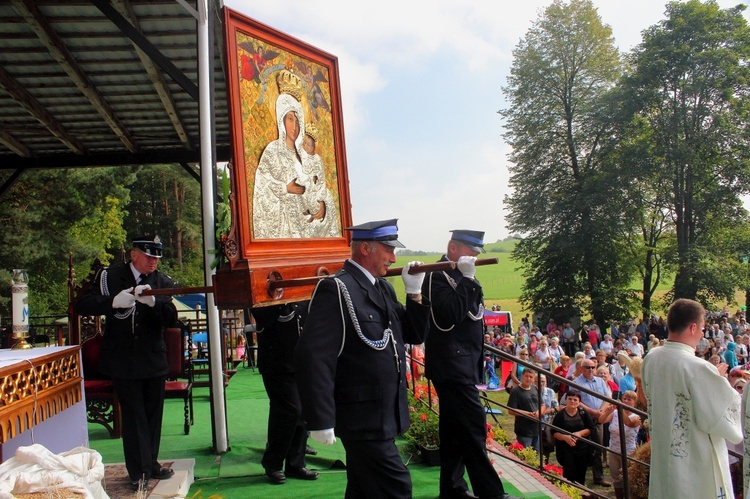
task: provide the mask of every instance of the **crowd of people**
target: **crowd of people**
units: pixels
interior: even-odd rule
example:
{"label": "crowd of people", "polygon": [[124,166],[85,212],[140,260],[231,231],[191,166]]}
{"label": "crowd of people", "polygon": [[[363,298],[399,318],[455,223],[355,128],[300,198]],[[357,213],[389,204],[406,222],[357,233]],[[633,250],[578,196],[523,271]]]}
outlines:
{"label": "crowd of people", "polygon": [[[740,423],[739,399],[750,376],[750,328],[742,311],[730,316],[727,311],[707,313],[697,302],[677,300],[666,317],[613,323],[605,332],[593,320],[576,331],[567,321],[560,326],[552,319],[543,328],[523,321],[514,336],[490,330],[484,341],[516,357],[505,377],[504,386],[509,393],[508,406],[515,419],[514,431],[519,444],[535,448],[547,463],[553,450],[565,478],[583,485],[590,466],[595,484],[606,487],[614,485],[615,497],[623,497],[623,465],[621,455],[621,441],[629,454],[656,434],[660,451],[653,453],[652,466],[664,465],[668,475],[682,478],[684,493],[691,495],[688,459],[702,459],[699,453],[717,449],[723,460],[711,480],[700,479],[711,485],[718,483],[716,497],[743,497],[742,461],[727,451],[743,452],[743,442],[737,442]],[[647,413],[656,420],[650,426],[644,425],[641,416],[590,394],[582,387]],[[546,376],[528,368],[523,362],[533,363],[539,368],[570,380],[570,384],[554,382],[551,388]],[[650,497],[668,497],[664,493],[675,490],[670,480],[657,479]],[[501,371],[501,359],[487,350],[485,357],[486,365]],[[694,344],[684,340],[686,321],[695,329]],[[667,353],[680,348],[690,353],[689,362],[683,357],[670,358]],[[642,378],[659,371],[658,379],[675,383],[650,383]],[[711,444],[700,444],[700,431],[712,435]],[[697,399],[704,399],[711,409],[695,409]],[[609,468],[612,483],[605,480],[603,470]],[[596,442],[611,451],[605,451],[587,442]],[[673,362],[668,375],[663,368]],[[663,475],[652,468],[651,476]],[[700,320],[690,320],[698,311]],[[621,436],[620,417],[625,430]],[[650,407],[648,400],[659,400]],[[539,425],[539,420],[554,426]],[[707,413],[698,416],[692,410]],[[665,345],[670,347],[656,354]]]}

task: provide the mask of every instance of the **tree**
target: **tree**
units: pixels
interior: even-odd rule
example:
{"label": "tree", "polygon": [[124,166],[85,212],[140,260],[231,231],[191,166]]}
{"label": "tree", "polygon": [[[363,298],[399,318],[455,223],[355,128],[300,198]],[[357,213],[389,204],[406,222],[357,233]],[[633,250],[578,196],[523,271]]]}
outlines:
{"label": "tree", "polygon": [[662,279],[663,273],[669,273],[671,269],[666,255],[670,252],[674,242],[674,231],[669,208],[670,185],[659,172],[660,164],[653,153],[652,130],[647,122],[629,109],[632,97],[618,88],[610,94],[610,114],[615,125],[617,139],[613,151],[606,157],[605,168],[615,184],[620,186],[624,197],[624,239],[632,265],[637,271],[641,284],[640,309],[644,318],[651,317],[654,294]]}
{"label": "tree", "polygon": [[182,285],[202,285],[205,279],[202,272],[203,256],[200,183],[193,178],[177,165],[155,165],[138,169],[135,181],[129,186],[131,193],[131,200],[128,206],[128,213],[123,222],[129,238],[138,237],[142,235],[159,235],[165,246],[165,256],[159,267]]}
{"label": "tree", "polygon": [[673,2],[667,5],[666,19],[646,30],[643,41],[634,51],[630,59],[632,71],[623,84],[636,113],[650,126],[655,182],[670,186],[668,193],[670,213],[674,225],[676,274],[673,292],[674,298],[731,299],[736,281],[736,254],[728,253],[728,245],[717,240],[717,234],[728,235],[726,227],[745,223],[746,213],[740,208],[739,195],[748,192],[748,104],[748,83],[750,76],[747,61],[750,54],[750,32],[742,13],[744,5],[721,11],[714,1],[691,0],[684,3]]}
{"label": "tree", "polygon": [[[115,242],[118,246],[125,237],[119,222],[123,215],[123,207],[128,198],[128,191],[121,186],[121,181],[129,179],[129,174],[113,168],[69,170],[38,170],[25,172],[5,195],[0,198],[0,258],[7,266],[0,270],[0,280],[9,284],[11,268],[28,268],[30,281],[29,304],[31,315],[45,315],[66,312],[68,296],[66,285],[68,273],[69,252],[73,252],[80,277],[86,274],[94,258],[107,259],[106,249]],[[0,300],[0,311],[4,324],[9,322],[10,285],[0,287],[0,296],[7,299]]]}
{"label": "tree", "polygon": [[568,4],[555,0],[544,12],[514,50],[514,59],[507,85],[503,90],[509,103],[508,108],[500,112],[506,123],[505,138],[512,147],[511,185],[514,191],[506,200],[509,207],[509,230],[527,235],[517,246],[513,256],[522,263],[526,279],[521,298],[525,306],[563,320],[588,312],[601,322],[622,316],[630,307],[632,296],[628,289],[632,269],[627,265],[631,260],[620,258],[626,251],[622,236],[624,232],[620,193],[602,167],[602,160],[611,148],[612,126],[605,112],[607,94],[620,77],[620,59],[609,27],[603,24],[590,0],[573,0]]}

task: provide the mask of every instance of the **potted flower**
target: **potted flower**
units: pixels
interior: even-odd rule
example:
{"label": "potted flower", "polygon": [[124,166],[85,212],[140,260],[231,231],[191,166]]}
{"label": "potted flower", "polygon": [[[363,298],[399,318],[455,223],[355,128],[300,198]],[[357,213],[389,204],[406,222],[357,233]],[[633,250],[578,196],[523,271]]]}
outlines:
{"label": "potted flower", "polygon": [[409,395],[410,426],[404,437],[412,446],[418,450],[427,464],[433,466],[440,464],[439,455],[440,438],[439,435],[439,415],[428,406],[410,394]]}

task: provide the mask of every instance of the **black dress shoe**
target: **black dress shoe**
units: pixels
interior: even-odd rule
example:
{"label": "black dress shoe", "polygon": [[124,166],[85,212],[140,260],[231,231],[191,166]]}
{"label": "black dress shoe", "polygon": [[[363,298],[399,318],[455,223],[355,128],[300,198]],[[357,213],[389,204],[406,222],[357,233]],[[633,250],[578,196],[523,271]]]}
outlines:
{"label": "black dress shoe", "polygon": [[309,445],[306,445],[305,452],[305,454],[310,455],[317,455],[317,450],[313,448]]}
{"label": "black dress shoe", "polygon": [[266,474],[269,478],[270,482],[273,484],[284,484],[286,481],[286,476],[284,472],[280,470],[276,471],[270,472],[267,471]]}
{"label": "black dress shoe", "polygon": [[151,477],[153,479],[162,480],[170,478],[174,475],[174,470],[170,468],[160,467],[160,468],[152,470]]}
{"label": "black dress shoe", "polygon": [[305,467],[297,469],[287,469],[285,473],[288,476],[294,477],[299,479],[308,480],[315,480],[319,478],[319,473],[314,471],[309,470]]}
{"label": "black dress shoe", "polygon": [[455,491],[448,493],[440,493],[440,499],[478,499],[477,496],[473,495],[470,491],[466,490],[467,491]]}
{"label": "black dress shoe", "polygon": [[136,491],[142,490],[147,491],[149,487],[149,481],[150,480],[147,479],[143,480],[132,480],[131,483],[132,490],[138,492]]}

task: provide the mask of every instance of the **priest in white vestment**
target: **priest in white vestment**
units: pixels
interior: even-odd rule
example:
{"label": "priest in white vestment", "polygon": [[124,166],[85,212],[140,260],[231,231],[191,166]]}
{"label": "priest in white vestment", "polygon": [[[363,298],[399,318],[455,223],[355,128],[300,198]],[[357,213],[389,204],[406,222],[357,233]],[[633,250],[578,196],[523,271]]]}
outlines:
{"label": "priest in white vestment", "polygon": [[[744,436],[743,469],[743,477],[744,491],[750,491],[750,481],[750,385],[746,385],[746,389],[743,391],[742,400],[742,416]],[[745,494],[749,497],[750,497],[750,494]]]}
{"label": "priest in white vestment", "polygon": [[740,418],[740,396],[730,385],[725,375],[727,367],[724,363],[719,368],[695,356],[695,347],[703,334],[705,309],[694,300],[678,299],[671,305],[667,318],[669,336],[665,345],[649,351],[644,360],[642,370],[643,387],[648,402],[651,442],[651,467],[648,498],[710,498],[733,499],[726,441],[737,443],[743,439]]}

